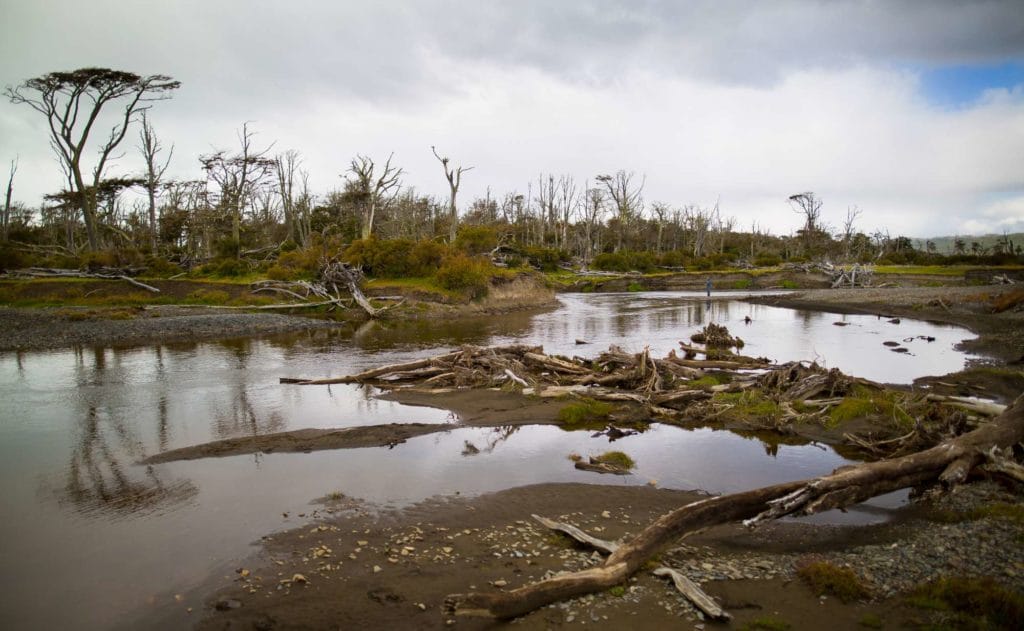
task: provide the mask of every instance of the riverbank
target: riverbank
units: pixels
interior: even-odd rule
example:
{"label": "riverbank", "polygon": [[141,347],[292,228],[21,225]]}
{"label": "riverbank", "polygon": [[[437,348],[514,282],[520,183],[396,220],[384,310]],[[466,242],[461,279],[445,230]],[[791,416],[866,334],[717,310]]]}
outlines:
{"label": "riverbank", "polygon": [[[191,281],[151,281],[161,292],[159,298],[121,281],[3,281],[1,294],[8,305],[31,303],[39,306],[0,306],[0,351],[26,351],[88,346],[126,346],[259,336],[310,330],[351,328],[366,321],[367,315],[359,309],[338,309],[332,312],[320,312],[300,307],[289,310],[260,311],[271,302],[265,295],[252,293],[247,285],[228,283],[202,283]],[[521,276],[495,284],[484,298],[475,300],[447,298],[386,286],[387,293],[398,293],[403,302],[384,316],[393,320],[444,320],[550,308],[557,303],[554,293],[535,276]],[[169,300],[173,302],[204,301],[212,304],[161,304]],[[395,300],[382,303],[394,305]]]}
{"label": "riverbank", "polygon": [[[659,562],[681,569],[734,615],[731,624],[705,623],[693,607],[664,581],[643,570],[620,587],[539,609],[510,623],[444,615],[444,596],[469,590],[509,590],[559,572],[580,570],[599,564],[602,556],[544,528],[530,517],[530,513],[568,522],[609,541],[634,534],[665,512],[703,497],[693,492],[602,485],[548,484],[512,489],[475,498],[441,497],[402,511],[377,513],[344,496],[321,498],[317,520],[305,527],[263,538],[261,555],[221,580],[215,595],[206,597],[199,629],[400,628],[437,629],[551,628],[844,629],[912,627],[952,615],[918,607],[907,592],[942,575],[992,576],[1012,590],[1024,590],[1024,549],[1019,544],[1023,530],[1020,521],[979,510],[994,503],[1022,510],[1019,497],[991,484],[980,484],[902,514],[890,523],[871,526],[815,526],[793,521],[771,523],[751,532],[737,526],[720,527],[685,539],[662,555]],[[822,561],[850,571],[864,595],[846,602],[831,594],[821,595],[797,576],[800,567]],[[166,612],[166,623],[189,621],[186,604],[197,605],[187,597],[177,611]]]}

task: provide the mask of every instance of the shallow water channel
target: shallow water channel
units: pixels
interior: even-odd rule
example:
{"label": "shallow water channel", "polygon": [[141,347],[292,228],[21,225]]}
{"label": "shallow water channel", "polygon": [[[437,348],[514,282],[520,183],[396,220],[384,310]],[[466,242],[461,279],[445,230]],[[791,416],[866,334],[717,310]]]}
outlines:
{"label": "shallow water channel", "polygon": [[[971,334],[963,329],[903,320],[898,326],[880,318],[797,311],[749,304],[721,294],[710,300],[693,293],[563,294],[560,308],[540,314],[517,314],[464,321],[365,326],[361,329],[203,343],[0,354],[0,495],[6,504],[0,518],[0,623],[6,628],[129,628],[170,607],[194,607],[200,616],[202,602],[174,600],[210,577],[228,573],[264,534],[301,524],[314,499],[336,491],[381,507],[400,507],[437,495],[470,495],[541,482],[574,482],[639,485],[655,481],[661,487],[727,492],[826,473],[846,461],[821,445],[772,445],[730,433],[659,426],[614,444],[639,462],[634,475],[614,478],[575,470],[565,456],[571,452],[596,453],[609,449],[606,439],[546,426],[464,428],[447,412],[376,400],[373,389],[356,386],[306,387],[279,385],[279,376],[327,377],[441,352],[457,344],[541,343],[548,352],[592,356],[614,343],[634,352],[647,344],[660,357],[709,321],[725,324],[748,343],[743,353],[778,360],[812,359],[873,380],[906,383],[919,376],[962,369],[966,358],[953,347]],[[449,431],[416,438],[396,447],[230,457],[144,467],[133,463],[148,455],[210,440],[314,427],[337,427],[412,421],[448,424]],[[903,500],[898,495],[851,514],[860,522],[878,519]],[[910,352],[897,355],[881,344],[888,340],[901,342]]]}

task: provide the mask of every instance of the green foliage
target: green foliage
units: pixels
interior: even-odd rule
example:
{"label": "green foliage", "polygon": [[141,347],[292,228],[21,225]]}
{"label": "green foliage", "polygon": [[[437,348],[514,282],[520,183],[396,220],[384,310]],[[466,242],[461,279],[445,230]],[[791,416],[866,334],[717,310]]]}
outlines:
{"label": "green foliage", "polygon": [[553,272],[558,270],[561,262],[569,260],[569,256],[563,251],[554,248],[536,247],[525,247],[522,252],[531,265],[545,272]]}
{"label": "green foliage", "polygon": [[183,272],[182,268],[178,265],[162,257],[154,256],[148,256],[145,261],[146,270],[145,275],[150,277],[165,278],[179,274]]}
{"label": "green foliage", "polygon": [[741,279],[734,282],[733,288],[737,290],[745,290],[750,289],[753,285],[753,281],[749,279]]}
{"label": "green foliage", "polygon": [[492,275],[493,269],[489,262],[480,258],[466,256],[462,254],[455,254],[445,258],[435,274],[435,278],[440,286],[448,290],[458,292],[473,298],[479,298],[486,295],[489,287],[489,282]]}
{"label": "green foliage", "polygon": [[913,590],[907,600],[909,605],[919,608],[947,612],[953,616],[956,629],[1024,629],[1024,594],[1008,589],[990,577],[969,578],[965,577],[947,577],[925,584]]}
{"label": "green foliage", "polygon": [[782,288],[787,289],[796,289],[800,287],[796,281],[788,280],[783,280],[780,284]]}
{"label": "green foliage", "polygon": [[477,255],[487,253],[494,249],[498,243],[498,237],[496,231],[493,227],[477,225],[471,225],[463,224],[459,228],[455,243],[455,248],[469,255]]}
{"label": "green foliage", "polygon": [[753,265],[760,267],[774,267],[780,265],[782,261],[781,257],[776,254],[771,254],[763,253],[754,258]]}
{"label": "green foliage", "polygon": [[627,287],[627,291],[632,292],[639,292],[644,290],[644,286],[639,283],[635,282],[631,282]]}
{"label": "green foliage", "polygon": [[227,303],[231,297],[227,292],[222,290],[206,289],[199,289],[190,293],[186,298],[186,302],[192,304],[208,304],[221,305]]}
{"label": "green foliage", "polygon": [[288,280],[311,279],[315,276],[319,268],[321,248],[314,246],[306,249],[292,249],[281,254],[278,259],[267,271],[267,277],[276,280]]}
{"label": "green foliage", "polygon": [[819,561],[806,564],[798,568],[797,573],[800,578],[804,580],[816,595],[830,595],[839,598],[842,602],[847,603],[868,598],[870,594],[858,577],[851,569],[840,567],[825,561]]}
{"label": "green foliage", "polygon": [[593,458],[597,462],[628,470],[635,468],[636,462],[627,454],[621,451],[609,451]]}
{"label": "green foliage", "polygon": [[27,254],[16,249],[8,244],[0,244],[0,272],[8,270],[31,266],[32,264],[32,258]]}
{"label": "green foliage", "polygon": [[626,591],[625,587],[621,585],[616,585],[608,590],[609,594],[616,597],[622,597],[625,595]]}
{"label": "green foliage", "polygon": [[761,616],[748,622],[742,627],[742,631],[787,631],[792,628],[790,624],[779,618],[771,616]]}
{"label": "green foliage", "polygon": [[240,242],[229,237],[226,237],[215,242],[214,246],[215,254],[215,258],[238,258],[241,248]]}
{"label": "green foliage", "polygon": [[747,420],[774,419],[780,414],[780,409],[777,403],[754,390],[748,390],[738,393],[716,393],[713,397],[714,401],[734,406],[725,413],[733,417]]}
{"label": "green foliage", "polygon": [[898,393],[886,391],[874,391],[861,387],[856,387],[852,394],[846,397],[829,411],[829,426],[836,427],[851,420],[868,417],[879,417],[883,419],[890,419],[899,426],[912,426],[915,420],[901,407]]}
{"label": "green foliage", "polygon": [[607,421],[614,407],[608,403],[588,398],[584,398],[576,402],[572,403],[559,410],[558,419],[563,426],[571,427],[596,422],[602,422]]}
{"label": "green foliage", "polygon": [[372,237],[355,241],[344,251],[343,258],[351,264],[361,266],[366,275],[381,278],[401,278],[430,276],[440,266],[447,251],[445,247],[435,242],[424,240],[418,242],[407,239],[380,240]]}
{"label": "green foliage", "polygon": [[642,252],[622,251],[616,252],[601,253],[594,257],[591,266],[596,270],[627,272],[631,271],[650,272],[656,269],[657,262],[655,256],[649,252]]}
{"label": "green foliage", "polygon": [[248,265],[243,261],[233,258],[226,258],[218,261],[214,261],[210,267],[209,265],[209,270],[213,276],[220,277],[235,277],[243,275],[249,272]]}

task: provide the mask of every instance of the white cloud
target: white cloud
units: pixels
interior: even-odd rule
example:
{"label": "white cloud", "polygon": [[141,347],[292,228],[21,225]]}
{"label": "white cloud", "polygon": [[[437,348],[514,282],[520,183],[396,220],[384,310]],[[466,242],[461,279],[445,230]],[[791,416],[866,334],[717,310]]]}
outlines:
{"label": "white cloud", "polygon": [[[151,116],[164,143],[175,143],[174,175],[185,179],[199,176],[197,154],[234,146],[236,129],[250,119],[261,143],[302,150],[316,190],[330,190],[354,153],[383,158],[393,150],[410,183],[424,192],[443,195],[447,188],[429,146],[474,169],[465,176],[463,202],[479,195],[524,189],[541,171],[572,174],[581,180],[622,168],[648,176],[645,198],[674,204],[722,202],[723,212],[784,234],[801,223],[784,201],[792,193],[812,189],[825,200],[825,219],[838,227],[850,204],[862,208],[861,227],[922,236],[962,231],[967,224],[986,232],[1019,222],[1024,185],[1024,88],[992,90],[967,108],[947,112],[928,105],[906,63],[1022,58],[1024,47],[1011,19],[1013,3],[929,3],[927,10],[869,3],[478,3],[314,3],[287,10],[273,3],[151,3],[143,10],[153,27],[142,31],[123,4],[18,3],[0,32],[0,83],[7,84],[53,70],[96,65],[170,74],[184,83],[172,101],[157,104]],[[62,184],[37,113],[0,101],[0,160],[22,155],[15,195],[30,204]],[[124,171],[136,159],[127,144]],[[44,37],[55,43],[44,47],[33,45]]]}

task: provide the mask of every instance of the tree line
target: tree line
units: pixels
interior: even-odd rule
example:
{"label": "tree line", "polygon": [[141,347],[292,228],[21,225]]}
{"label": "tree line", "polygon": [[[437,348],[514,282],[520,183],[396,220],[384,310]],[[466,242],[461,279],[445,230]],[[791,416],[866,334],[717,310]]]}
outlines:
{"label": "tree line", "polygon": [[[197,178],[181,181],[165,177],[175,149],[158,136],[149,113],[156,102],[170,98],[181,83],[164,75],[145,76],[103,68],[83,68],[75,71],[50,73],[4,90],[11,103],[27,105],[46,119],[50,143],[63,173],[65,186],[49,194],[37,209],[12,201],[18,165],[11,161],[0,228],[6,267],[22,252],[47,253],[68,259],[96,257],[117,262],[165,260],[187,268],[210,259],[237,259],[316,247],[341,246],[367,240],[461,244],[471,253],[504,251],[549,268],[570,260],[603,269],[708,268],[741,261],[761,265],[823,257],[836,261],[945,262],[964,259],[990,259],[996,263],[1021,258],[1021,246],[1007,239],[984,249],[957,239],[955,250],[944,257],[930,241],[917,248],[910,238],[878,230],[868,234],[859,228],[860,208],[849,208],[842,226],[836,228],[821,221],[822,199],[812,192],[795,193],[783,199],[804,220],[801,228],[790,235],[774,235],[763,225],[740,226],[718,206],[674,205],[644,199],[645,177],[623,169],[581,180],[566,174],[541,173],[521,190],[474,199],[459,208],[461,179],[472,170],[431,147],[449,191],[444,198],[418,192],[401,181],[405,171],[393,159],[356,154],[342,174],[342,186],[325,194],[313,193],[300,151],[278,151],[257,141],[256,132],[248,122],[237,131],[237,146],[197,157]],[[111,164],[125,153],[131,136],[143,170],[131,176],[110,176]]]}

